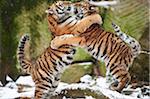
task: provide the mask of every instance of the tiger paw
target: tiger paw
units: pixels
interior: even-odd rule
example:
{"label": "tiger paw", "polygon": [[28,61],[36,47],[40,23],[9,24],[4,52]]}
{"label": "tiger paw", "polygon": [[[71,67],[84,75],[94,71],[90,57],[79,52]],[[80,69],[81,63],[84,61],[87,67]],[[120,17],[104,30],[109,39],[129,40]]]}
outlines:
{"label": "tiger paw", "polygon": [[118,82],[116,82],[112,83],[109,87],[109,89],[110,89],[114,91],[116,91],[120,93],[122,91],[119,87],[118,89]]}
{"label": "tiger paw", "polygon": [[67,35],[57,36],[51,41],[51,45],[50,45],[52,49],[58,49],[59,47],[68,43],[68,40],[67,39],[75,36],[71,35],[73,34],[69,34]]}

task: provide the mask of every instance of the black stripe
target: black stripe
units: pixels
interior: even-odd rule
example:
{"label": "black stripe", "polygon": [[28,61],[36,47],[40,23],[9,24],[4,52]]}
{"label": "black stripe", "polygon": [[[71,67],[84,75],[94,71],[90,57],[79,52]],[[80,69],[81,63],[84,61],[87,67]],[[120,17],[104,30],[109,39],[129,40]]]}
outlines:
{"label": "black stripe", "polygon": [[71,24],[74,20],[71,20],[70,22],[65,25],[67,25]]}
{"label": "black stripe", "polygon": [[[101,34],[99,35],[99,37],[98,37],[98,43],[102,40],[103,40],[103,38],[107,34],[103,31],[103,32],[101,32]],[[102,33],[103,33],[103,34]]]}
{"label": "black stripe", "polygon": [[45,90],[46,90],[48,89],[43,86],[38,86],[38,88]]}
{"label": "black stripe", "polygon": [[24,49],[18,49],[18,52],[23,52],[24,54]]}
{"label": "black stripe", "polygon": [[69,63],[65,61],[62,60],[62,61],[66,66],[70,64]]}
{"label": "black stripe", "polygon": [[56,53],[52,51],[50,52],[58,58],[58,59],[62,61],[62,57],[56,54]]}
{"label": "black stripe", "polygon": [[105,56],[107,52],[107,46],[106,46],[101,57]]}
{"label": "black stripe", "polygon": [[110,73],[117,67],[119,66],[117,65],[112,64],[110,67]]}
{"label": "black stripe", "polygon": [[59,6],[55,4],[55,5],[58,9],[63,10],[63,9],[59,7]]}
{"label": "black stripe", "polygon": [[58,85],[54,85],[56,86],[52,85],[52,88],[57,88]]}
{"label": "black stripe", "polygon": [[57,77],[53,78],[56,80],[54,81],[59,81],[61,79]]}
{"label": "black stripe", "polygon": [[64,11],[60,12],[58,10],[57,8],[56,11],[58,14],[64,14],[64,12],[62,12]]}
{"label": "black stripe", "polygon": [[25,44],[25,41],[22,41],[20,42],[22,46],[23,45]]}
{"label": "black stripe", "polygon": [[87,48],[88,52],[91,52],[93,50],[91,49],[93,48],[89,47]]}
{"label": "black stripe", "polygon": [[53,67],[56,72],[58,72],[58,70],[56,66],[58,65],[56,65],[54,66]]}
{"label": "black stripe", "polygon": [[68,61],[69,60],[73,60],[73,57],[69,56],[67,56]]}
{"label": "black stripe", "polygon": [[58,65],[56,63],[56,61],[52,56],[50,52],[49,54],[50,60],[54,66]]}
{"label": "black stripe", "polygon": [[118,70],[117,70],[113,73],[111,74],[114,75],[120,71]]}
{"label": "black stripe", "polygon": [[37,62],[39,67],[41,68],[39,69],[43,69],[41,70],[45,72],[45,69],[42,67],[45,67],[41,65],[44,64],[40,61],[42,60],[38,60]]}
{"label": "black stripe", "polygon": [[46,77],[47,78],[43,77],[43,76],[39,71],[39,74],[42,79],[42,80],[47,81],[47,82],[52,84],[52,80],[50,78]]}
{"label": "black stripe", "polygon": [[61,24],[68,20],[68,19],[72,17],[73,16],[67,16],[67,18],[63,19],[58,22],[58,24]]}
{"label": "black stripe", "polygon": [[19,46],[18,48],[20,49],[24,49],[24,44],[23,46]]}
{"label": "black stripe", "polygon": [[53,52],[52,52],[58,59],[66,65],[70,64],[62,60],[62,57]]}
{"label": "black stripe", "polygon": [[90,39],[90,44],[87,45],[87,47],[90,47],[94,41],[96,39],[92,39],[91,41]]}
{"label": "black stripe", "polygon": [[94,49],[97,42],[96,39],[94,43],[94,44],[91,50],[93,50]]}
{"label": "black stripe", "polygon": [[68,54],[72,53],[74,55],[76,53],[76,49],[71,49],[71,51],[67,53],[70,53]]}
{"label": "black stripe", "polygon": [[21,55],[25,53],[23,52],[18,52],[18,54],[22,54]]}
{"label": "black stripe", "polygon": [[[118,52],[118,50],[119,48],[120,50],[120,46],[122,45],[119,45],[118,49],[116,49],[116,51],[112,57],[110,59],[110,63],[111,61]],[[116,45],[117,45],[117,44],[116,43]]]}
{"label": "black stripe", "polygon": [[109,36],[111,35],[109,33],[106,39],[105,46],[103,53],[101,57],[103,57],[107,52],[108,44],[107,44]]}
{"label": "black stripe", "polygon": [[[49,65],[50,65],[47,61],[47,60],[46,56],[47,57],[44,53],[44,59],[46,64],[45,68],[48,70],[49,68],[50,70]],[[48,68],[46,68],[46,67],[47,67]]]}
{"label": "black stripe", "polygon": [[61,50],[56,49],[52,49],[55,51],[60,52],[64,54],[70,54],[70,52]]}
{"label": "black stripe", "polygon": [[98,50],[96,54],[97,58],[100,52],[100,48],[103,42],[103,39],[100,43],[99,47],[98,45]]}
{"label": "black stripe", "polygon": [[64,66],[63,65],[59,60],[58,63],[60,66]]}
{"label": "black stripe", "polygon": [[51,88],[50,84],[49,86],[48,84],[50,83],[46,84],[41,84],[46,87]]}
{"label": "black stripe", "polygon": [[[68,28],[70,30],[74,25],[75,27],[75,24],[79,21],[76,21],[73,25]],[[74,30],[74,29],[73,28],[73,30]]]}
{"label": "black stripe", "polygon": [[127,76],[127,73],[123,75],[119,75],[115,78],[118,79],[121,77],[122,77],[122,79]]}

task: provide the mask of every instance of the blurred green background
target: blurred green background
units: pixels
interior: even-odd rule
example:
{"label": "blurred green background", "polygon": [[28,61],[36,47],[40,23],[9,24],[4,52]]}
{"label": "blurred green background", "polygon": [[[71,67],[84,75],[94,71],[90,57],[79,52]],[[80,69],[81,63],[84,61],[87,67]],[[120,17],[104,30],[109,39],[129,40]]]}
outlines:
{"label": "blurred green background", "polygon": [[[0,81],[6,83],[5,79],[6,75],[10,76],[15,80],[21,73],[19,68],[21,68],[17,62],[16,57],[16,51],[19,39],[24,33],[30,34],[31,39],[30,46],[30,58],[34,60],[38,56],[49,46],[51,39],[51,34],[48,28],[47,19],[45,11],[49,5],[57,0],[1,0],[0,3],[0,59]],[[100,7],[100,14],[103,19],[103,27],[108,31],[113,31],[111,26],[111,22],[114,22],[120,26],[124,32],[132,36],[138,40],[142,46],[143,49],[149,49],[149,11],[148,0],[116,0],[120,2],[115,6],[110,7],[112,8],[107,9]],[[144,81],[148,82],[149,78],[149,55],[140,55],[134,62],[134,63],[130,70],[133,79],[140,81]],[[87,73],[95,76],[94,72],[94,64],[92,65],[81,65],[83,66],[76,65],[72,66],[68,69],[67,69],[63,75],[62,80],[68,82],[78,82],[80,77]],[[76,48],[78,49],[77,53],[74,58],[74,61],[92,61],[92,57],[87,54],[82,48]],[[105,75],[105,67],[103,63],[99,62],[100,75]],[[81,0],[69,0],[75,2]],[[68,77],[69,74],[71,77]]]}

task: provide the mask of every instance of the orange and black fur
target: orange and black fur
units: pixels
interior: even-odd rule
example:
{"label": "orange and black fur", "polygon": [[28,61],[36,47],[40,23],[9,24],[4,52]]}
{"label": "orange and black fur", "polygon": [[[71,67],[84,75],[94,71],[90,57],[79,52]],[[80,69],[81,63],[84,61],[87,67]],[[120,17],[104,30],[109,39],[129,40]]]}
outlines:
{"label": "orange and black fur", "polygon": [[99,12],[98,8],[91,5],[87,2],[82,2],[72,3],[68,1],[58,1],[50,6],[46,12],[47,14],[48,12],[48,20],[49,28],[52,33],[54,36],[58,36],[66,34],[72,34],[77,35],[83,32],[90,26],[94,23],[101,24],[102,24],[102,19],[100,15],[97,13]]}
{"label": "orange and black fur", "polygon": [[[34,98],[36,99],[40,99],[46,97],[46,94],[52,95],[58,85],[60,78],[62,71],[63,73],[64,67],[68,66],[73,60],[73,56],[75,53],[75,49],[73,46],[65,44],[57,49],[53,49],[49,47],[34,61],[28,60],[25,56],[25,52],[24,52],[26,44],[26,43],[29,39],[29,35],[23,35],[21,39],[18,46],[18,54],[17,52],[18,57],[18,61],[20,64],[22,68],[22,70],[31,75],[33,80],[35,84],[35,93]],[[53,4],[47,11],[48,15],[48,20],[50,31],[52,32],[54,36],[60,36],[58,35],[68,34],[72,33],[77,34],[86,30],[89,26],[95,22],[99,24],[101,23],[101,18],[97,13],[96,15],[97,10],[95,9],[92,10],[92,6],[91,6],[87,3],[84,4],[84,2],[80,4],[81,3],[73,3],[66,1],[57,1],[59,2]],[[77,13],[76,14],[75,18],[71,16],[75,13]],[[83,13],[87,13],[87,14],[83,16],[82,12]],[[85,18],[84,18],[86,15],[86,21]],[[92,18],[95,17],[94,19]]]}
{"label": "orange and black fur", "polygon": [[23,71],[31,75],[32,78],[35,84],[35,99],[43,99],[47,94],[52,95],[57,87],[60,80],[61,73],[62,73],[65,68],[66,67],[73,61],[73,57],[75,53],[75,50],[73,46],[69,46],[65,45],[57,49],[53,49],[50,47],[49,47],[34,61],[28,60],[25,56],[25,52],[23,51],[27,50],[25,48],[26,44],[29,39],[29,36],[27,35],[23,35],[21,39],[18,46],[18,51],[17,56],[18,54],[18,60],[21,66]]}
{"label": "orange and black fur", "polygon": [[66,35],[58,36],[53,39],[51,43],[51,47],[55,49],[59,48],[60,47],[64,44],[76,46],[79,46],[86,50],[89,54],[95,58],[95,59],[104,61],[106,66],[107,73],[106,76],[109,75],[110,75],[116,80],[110,85],[110,89],[115,90],[119,92],[123,91],[122,90],[130,80],[131,79],[130,74],[128,71],[129,67],[131,66],[134,59],[135,58],[141,53],[144,53],[149,54],[149,52],[143,51],[141,51],[141,47],[139,43],[133,38],[127,35],[120,30],[120,27],[115,24],[112,24],[113,27],[115,31],[115,33],[105,31],[99,24],[92,24],[86,31],[77,36],[71,35]]}
{"label": "orange and black fur", "polygon": [[64,44],[62,43],[70,45],[79,46],[83,48],[96,59],[101,60],[103,60],[105,63],[107,71],[108,72],[115,78],[118,84],[116,86],[116,82],[115,82],[109,87],[113,90],[119,91],[120,92],[130,80],[131,79],[130,75],[128,71],[129,66],[132,64],[133,60],[133,53],[131,47],[130,47],[121,39],[115,34],[110,32],[104,31],[98,24],[94,24],[84,32],[78,36],[74,37],[67,37],[64,39],[63,40],[57,37],[57,38],[52,41],[51,46],[56,48],[60,48],[58,47]]}
{"label": "orange and black fur", "polygon": [[[128,71],[128,67],[132,64],[134,58],[133,55],[134,54],[131,47],[126,44],[117,34],[108,32],[103,30],[100,25],[102,24],[102,21],[100,16],[96,7],[94,7],[88,3],[87,2],[83,4],[81,3],[79,7],[77,2],[73,4],[60,1],[56,3],[49,7],[50,8],[46,11],[48,12],[48,17],[49,27],[55,37],[53,41],[52,39],[51,46],[52,48],[56,49],[65,44],[76,46],[79,46],[83,48],[95,58],[99,60],[103,60],[105,63],[107,68],[107,72],[109,72],[116,80],[118,84],[113,83],[110,87],[112,90],[116,90],[120,92],[130,80],[131,79],[130,75]],[[77,10],[78,13],[76,13],[76,8]],[[68,14],[68,10],[70,14]],[[59,21],[63,19],[63,21]],[[72,36],[68,35],[72,34]],[[80,23],[81,24],[78,24],[76,23]],[[84,23],[86,24],[82,24],[82,23]],[[83,8],[81,9],[78,8]],[[78,16],[83,16],[81,17]]]}

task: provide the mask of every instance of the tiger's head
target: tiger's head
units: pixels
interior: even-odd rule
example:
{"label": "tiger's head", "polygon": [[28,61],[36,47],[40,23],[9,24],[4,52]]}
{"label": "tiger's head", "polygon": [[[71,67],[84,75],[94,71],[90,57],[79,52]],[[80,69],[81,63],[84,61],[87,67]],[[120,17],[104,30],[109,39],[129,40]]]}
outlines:
{"label": "tiger's head", "polygon": [[58,1],[50,6],[46,12],[47,14],[48,12],[48,22],[50,31],[52,32],[54,36],[59,36],[65,34],[73,34],[77,35],[81,33],[82,33],[93,24],[95,23],[102,24],[102,20],[100,14],[99,16],[99,12],[98,7],[96,7],[92,5],[87,2],[80,2],[74,3],[67,1]]}

